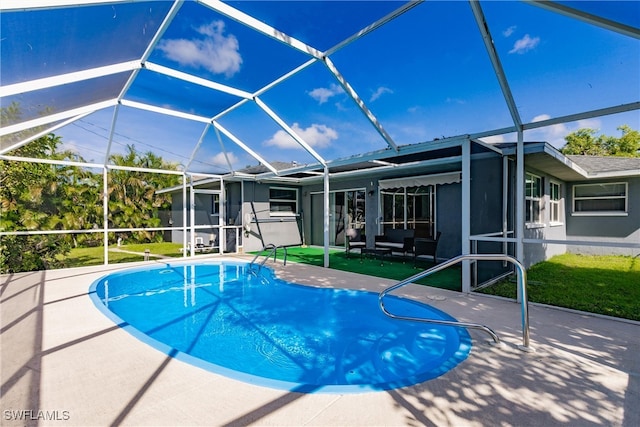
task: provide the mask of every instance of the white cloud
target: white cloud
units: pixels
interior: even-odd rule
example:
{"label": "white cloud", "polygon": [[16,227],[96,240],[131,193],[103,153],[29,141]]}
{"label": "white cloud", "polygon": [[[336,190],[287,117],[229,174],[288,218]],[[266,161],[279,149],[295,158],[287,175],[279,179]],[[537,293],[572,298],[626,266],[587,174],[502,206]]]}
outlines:
{"label": "white cloud", "polygon": [[[561,139],[570,132],[567,128],[566,124],[562,123],[563,124],[556,124],[548,126],[543,128],[539,128],[542,134],[546,136],[545,140],[549,142],[553,140]],[[548,120],[552,117],[547,114],[540,114],[542,115],[535,116],[532,120],[533,123]]]}
{"label": "white cloud", "polygon": [[239,71],[243,61],[239,51],[239,44],[237,38],[233,35],[224,35],[225,26],[223,21],[215,21],[207,25],[203,25],[195,30],[204,37],[200,39],[172,39],[161,41],[158,47],[168,58],[184,66],[189,66],[197,68],[203,68],[215,74],[223,74],[230,77]]}
{"label": "white cloud", "polygon": [[[556,124],[525,131],[524,140],[527,142],[546,142],[559,149],[563,147],[566,143],[565,138],[568,134],[576,131],[582,128],[587,128],[598,129],[601,124],[599,120],[595,119],[590,119],[586,120],[582,120],[570,123]],[[481,138],[482,142],[490,143],[517,142],[517,133],[504,134]],[[532,119],[532,123],[548,120],[552,117],[547,114],[541,114]]]}
{"label": "white cloud", "polygon": [[393,91],[387,87],[381,86],[373,93],[370,99],[370,102],[374,102],[384,94],[388,93],[392,95]]}
{"label": "white cloud", "polygon": [[[589,119],[570,123],[556,124],[531,130],[525,133],[525,141],[541,141],[550,143],[554,147],[559,148],[563,147],[566,143],[565,137],[570,133],[582,128],[591,128],[598,129],[600,126],[600,121],[595,119]],[[552,117],[547,114],[542,114],[533,118],[531,122],[538,122],[550,119]]]}
{"label": "white cloud", "polygon": [[[531,130],[525,133],[525,141],[540,141],[547,142],[557,148],[563,147],[566,142],[564,138],[570,133],[580,128],[584,122],[577,122],[574,126],[570,126],[566,123],[560,123]],[[532,121],[534,123],[548,120],[552,117],[547,114],[541,114],[534,117]]]}
{"label": "white cloud", "polygon": [[99,161],[104,161],[106,154],[106,143],[90,144],[91,148],[79,144],[77,140],[72,138],[68,139],[63,139],[62,150],[66,150],[71,151],[80,156],[86,161],[90,162]]}
{"label": "white cloud", "polygon": [[525,34],[525,36],[515,42],[513,48],[509,52],[509,54],[516,53],[523,54],[530,50],[534,49],[540,42],[540,38],[538,37],[531,38],[529,34]]}
{"label": "white cloud", "polygon": [[419,121],[408,121],[404,123],[390,124],[389,131],[392,132],[397,143],[402,144],[411,144],[432,139],[432,129],[429,128],[426,123]]}
{"label": "white cloud", "polygon": [[466,101],[462,99],[457,98],[453,98],[447,97],[445,101],[449,104],[455,104],[462,105],[466,104]]}
{"label": "white cloud", "polygon": [[551,116],[547,114],[540,114],[542,115],[535,116],[532,120],[533,124],[534,123],[543,121],[548,120],[552,117]]}
{"label": "white cloud", "polygon": [[342,87],[336,84],[331,84],[329,88],[316,88],[308,92],[310,96],[321,104],[327,102],[329,98],[344,93],[344,91]]}
{"label": "white cloud", "polygon": [[333,105],[335,105],[337,111],[344,112],[349,111],[349,108],[346,106],[345,106],[343,102],[337,102]]}
{"label": "white cloud", "polygon": [[[224,153],[220,152],[211,158],[210,162],[214,165],[219,166],[225,168],[225,169],[229,167],[229,163],[228,163]],[[236,164],[239,160],[235,154],[228,152],[227,155],[229,161],[232,165]]]}
{"label": "white cloud", "polygon": [[486,143],[492,144],[501,143],[508,141],[512,141],[514,139],[509,139],[508,140],[507,135],[502,134],[500,135],[495,135],[481,138],[482,141]]}
{"label": "white cloud", "polygon": [[[338,133],[333,129],[325,125],[313,124],[305,129],[301,128],[298,123],[294,123],[292,127],[293,131],[302,138],[302,140],[312,147],[326,147],[330,145],[332,141],[338,138]],[[272,138],[265,142],[265,145],[270,146],[274,146],[285,149],[298,148],[302,148],[290,135],[283,130],[279,130],[274,134]]]}
{"label": "white cloud", "polygon": [[515,31],[517,28],[515,25],[513,26],[511,26],[502,32],[503,36],[507,38],[511,36]]}
{"label": "white cloud", "polygon": [[602,126],[602,123],[600,119],[593,118],[595,119],[589,119],[579,120],[576,124],[576,129],[573,130],[576,130],[582,128],[589,128],[594,129],[601,130]]}

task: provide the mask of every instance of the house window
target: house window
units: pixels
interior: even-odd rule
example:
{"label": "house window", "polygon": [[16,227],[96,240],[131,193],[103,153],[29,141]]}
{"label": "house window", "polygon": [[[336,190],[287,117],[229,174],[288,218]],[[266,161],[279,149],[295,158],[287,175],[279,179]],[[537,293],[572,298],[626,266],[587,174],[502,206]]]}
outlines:
{"label": "house window", "polygon": [[434,220],[435,188],[432,184],[427,186],[411,187],[406,188],[407,196],[407,228],[415,230],[415,235],[421,237],[428,237],[432,238],[435,236],[434,231]]}
{"label": "house window", "polygon": [[528,173],[526,174],[525,189],[525,221],[528,223],[541,223],[541,211],[542,203],[541,205],[542,191],[542,179],[535,175]]}
{"label": "house window", "polygon": [[573,214],[597,215],[601,214],[605,215],[610,214],[627,214],[627,182],[617,182],[615,183],[587,184],[573,186]]}
{"label": "house window", "polygon": [[405,217],[404,213],[405,211],[404,207],[405,205],[404,188],[398,189],[390,189],[381,192],[382,200],[383,221],[382,222],[384,229],[391,228],[391,229],[398,228],[405,228]]}
{"label": "house window", "polygon": [[386,189],[381,191],[382,199],[382,207],[383,219],[382,224],[384,230],[396,228],[405,229],[403,228],[415,230],[415,235],[421,237],[434,237],[435,215],[435,185],[425,185],[427,186],[409,187],[403,187],[392,189]]}
{"label": "house window", "polygon": [[550,182],[550,190],[549,194],[550,206],[550,222],[558,224],[564,222],[562,221],[561,198],[561,187],[559,183],[554,182]]}
{"label": "house window", "polygon": [[297,203],[298,205],[298,190],[294,188],[274,187],[270,187],[269,192],[270,214],[276,216],[296,215],[298,212]]}
{"label": "house window", "polygon": [[213,194],[211,198],[211,215],[219,215],[220,211],[220,195],[218,194]]}

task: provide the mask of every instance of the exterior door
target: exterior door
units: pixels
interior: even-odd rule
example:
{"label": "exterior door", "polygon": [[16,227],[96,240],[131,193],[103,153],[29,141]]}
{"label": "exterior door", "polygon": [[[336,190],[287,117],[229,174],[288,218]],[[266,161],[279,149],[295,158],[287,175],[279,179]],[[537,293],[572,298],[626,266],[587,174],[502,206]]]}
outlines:
{"label": "exterior door", "polygon": [[[364,229],[365,225],[365,190],[348,190],[346,191],[334,191],[329,194],[329,244],[332,246],[345,246],[345,233],[348,228]],[[312,212],[311,219],[312,223],[311,230],[311,245],[323,246],[324,242],[323,223],[323,193],[312,194],[311,204]]]}

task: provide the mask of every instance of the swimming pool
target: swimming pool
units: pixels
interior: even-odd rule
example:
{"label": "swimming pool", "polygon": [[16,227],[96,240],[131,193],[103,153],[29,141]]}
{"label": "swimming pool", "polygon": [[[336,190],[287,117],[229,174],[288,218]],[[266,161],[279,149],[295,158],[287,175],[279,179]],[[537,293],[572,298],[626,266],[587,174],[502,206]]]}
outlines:
{"label": "swimming pool", "polygon": [[[390,319],[378,309],[377,293],[303,286],[278,279],[270,269],[264,267],[254,274],[250,272],[248,264],[234,261],[198,261],[130,269],[109,274],[90,285],[90,296],[98,308],[116,323],[141,340],[171,356],[216,373],[258,385],[301,392],[345,393],[392,389],[419,383],[443,374],[465,360],[471,348],[471,339],[466,329]],[[409,316],[455,320],[447,314],[425,304],[389,296],[386,306]]]}

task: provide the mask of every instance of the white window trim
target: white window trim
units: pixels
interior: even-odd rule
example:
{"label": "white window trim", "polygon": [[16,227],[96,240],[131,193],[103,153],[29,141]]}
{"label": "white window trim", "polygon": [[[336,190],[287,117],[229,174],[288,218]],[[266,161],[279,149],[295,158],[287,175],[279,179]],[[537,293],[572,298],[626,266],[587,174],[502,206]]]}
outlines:
{"label": "white window trim", "polygon": [[[295,217],[299,216],[298,210],[299,206],[299,189],[295,187],[271,186],[269,188],[269,193],[273,189],[294,191],[296,195],[295,201],[287,199],[273,199],[269,196],[269,211],[270,217]],[[295,202],[295,212],[285,212],[271,211],[271,201],[291,202]]]}
{"label": "white window trim", "polygon": [[[544,182],[543,178],[541,176],[534,174],[530,172],[525,172],[525,208],[526,206],[526,200],[537,200],[539,204],[539,210],[538,214],[540,220],[543,220],[542,216],[542,212],[544,197],[544,188],[542,187]],[[540,196],[532,197],[534,196],[526,197],[526,180],[527,176],[531,176],[540,180],[540,184],[539,186],[541,194]],[[527,229],[532,228],[541,228],[545,227],[544,222],[540,222],[526,221],[526,211],[525,213],[525,226]]]}
{"label": "white window trim", "polygon": [[[210,214],[211,217],[218,217],[220,216],[220,212],[222,209],[220,202],[221,197],[220,193],[213,193],[211,194],[212,198],[211,200],[212,206],[212,211]],[[213,212],[213,208],[214,204],[216,204],[215,200],[216,196],[218,197],[218,201],[217,203],[218,207],[218,211],[217,213]]]}
{"label": "white window trim", "polygon": [[[572,208],[571,216],[601,216],[612,217],[616,216],[620,217],[624,216],[628,216],[628,205],[629,199],[628,182],[599,182],[601,183],[579,184],[572,185]],[[625,210],[623,211],[582,211],[576,212],[575,208],[576,198],[575,193],[576,187],[603,185],[603,184],[610,185],[623,184],[625,188],[624,202]],[[621,199],[623,196],[605,196],[601,197],[581,197],[580,200],[589,199]]]}
{"label": "white window trim", "polygon": [[[390,225],[394,228],[398,225],[405,229],[412,223],[413,223],[415,229],[416,222],[411,220],[408,216],[408,198],[411,194],[407,193],[407,188],[418,187],[432,187],[431,193],[423,193],[429,195],[433,200],[433,211],[431,212],[432,218],[431,223],[434,235],[438,227],[437,218],[437,191],[438,185],[442,185],[447,183],[439,184],[430,183],[425,185],[420,185],[405,187],[390,187],[383,189],[380,188],[378,193],[379,201],[378,207],[379,211],[379,227],[381,232],[385,225]],[[393,198],[393,204],[395,205],[395,195],[401,195],[403,199],[403,217],[402,221],[395,221],[395,214],[392,221],[385,221],[383,210],[383,195],[391,195]],[[438,176],[445,175],[452,175],[450,174],[438,174]],[[395,212],[395,207],[392,207],[392,211]],[[394,180],[386,180],[390,182]],[[394,189],[397,191],[389,191]]]}
{"label": "white window trim", "polygon": [[593,211],[591,212],[572,212],[570,216],[581,217],[593,217],[597,216],[602,217],[624,217],[629,216],[627,212],[600,211]]}
{"label": "white window trim", "polygon": [[546,225],[543,223],[537,223],[539,222],[534,223],[530,222],[525,224],[525,228],[528,229],[546,228]]}
{"label": "white window trim", "polygon": [[[549,226],[560,226],[564,225],[564,199],[561,194],[562,188],[562,183],[549,179]],[[553,207],[556,203],[558,206],[558,211],[559,221],[553,221],[551,217],[553,212]],[[552,193],[551,189],[553,185],[558,186],[558,200],[552,200]]]}

